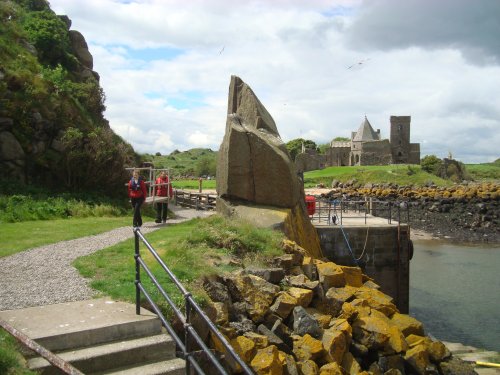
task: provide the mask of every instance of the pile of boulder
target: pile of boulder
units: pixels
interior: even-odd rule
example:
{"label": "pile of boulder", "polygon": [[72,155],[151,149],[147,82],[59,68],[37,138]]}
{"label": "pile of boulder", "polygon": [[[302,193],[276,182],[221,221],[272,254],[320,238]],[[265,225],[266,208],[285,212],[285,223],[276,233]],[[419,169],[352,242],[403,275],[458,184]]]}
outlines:
{"label": "pile of boulder", "polygon": [[[475,374],[472,366],[452,356],[444,344],[425,335],[422,323],[407,315],[400,313],[389,296],[381,292],[378,285],[357,267],[340,266],[332,262],[314,259],[306,255],[305,250],[290,240],[283,240],[285,254],[275,258],[273,268],[261,269],[246,269],[224,276],[213,276],[204,280],[204,288],[212,301],[211,315],[223,334],[243,360],[258,374]],[[211,345],[225,358],[230,358],[217,338],[211,336]],[[237,363],[229,361],[230,371],[237,374],[241,369]]]}

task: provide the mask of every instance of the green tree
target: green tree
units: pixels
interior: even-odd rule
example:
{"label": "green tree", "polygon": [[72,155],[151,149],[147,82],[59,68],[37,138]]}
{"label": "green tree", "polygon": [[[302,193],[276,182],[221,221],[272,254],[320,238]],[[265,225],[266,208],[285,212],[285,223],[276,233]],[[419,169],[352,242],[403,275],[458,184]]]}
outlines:
{"label": "green tree", "polygon": [[344,137],[337,137],[333,139],[333,141],[340,142],[346,142],[350,141],[350,138]]}
{"label": "green tree", "polygon": [[318,146],[318,150],[320,154],[326,154],[327,151],[330,147],[330,143],[322,143],[324,144],[319,144]]}
{"label": "green tree", "polygon": [[421,159],[421,167],[423,171],[437,175],[438,177],[443,166],[443,161],[436,156],[434,155],[426,155],[425,157]]}
{"label": "green tree", "polygon": [[306,149],[311,149],[318,150],[317,146],[315,142],[311,140],[306,140],[302,138],[297,138],[286,143],[286,147],[289,152],[292,159],[294,162],[296,155],[297,155],[302,152],[302,148],[303,144]]}
{"label": "green tree", "polygon": [[215,157],[209,157],[205,156],[198,161],[195,168],[195,173],[198,177],[210,175],[208,176],[215,176],[216,172],[216,161]]}

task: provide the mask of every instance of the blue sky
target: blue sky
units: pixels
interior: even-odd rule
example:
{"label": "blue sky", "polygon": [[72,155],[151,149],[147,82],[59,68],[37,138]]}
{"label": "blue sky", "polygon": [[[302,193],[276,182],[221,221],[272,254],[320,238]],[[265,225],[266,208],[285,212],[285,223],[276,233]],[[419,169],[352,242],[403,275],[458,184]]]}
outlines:
{"label": "blue sky", "polygon": [[394,115],[412,115],[412,142],[420,142],[422,155],[433,154],[444,158],[450,151],[457,159],[467,162],[493,161],[499,157],[500,131],[500,44],[497,39],[500,34],[500,1],[435,0],[331,0],[228,1],[224,0],[128,0],[50,0],[51,7],[58,14],[67,14],[72,21],[72,29],[80,31],[87,41],[106,96],[106,117],[114,131],[130,142],[137,151],[167,154],[176,149],[185,150],[195,147],[218,149],[225,130],[228,88],[231,75],[238,75],[249,84],[273,117],[284,142],[301,136],[323,144],[338,136],[349,136],[367,116],[374,128],[380,128],[383,137],[389,137],[389,116]]}

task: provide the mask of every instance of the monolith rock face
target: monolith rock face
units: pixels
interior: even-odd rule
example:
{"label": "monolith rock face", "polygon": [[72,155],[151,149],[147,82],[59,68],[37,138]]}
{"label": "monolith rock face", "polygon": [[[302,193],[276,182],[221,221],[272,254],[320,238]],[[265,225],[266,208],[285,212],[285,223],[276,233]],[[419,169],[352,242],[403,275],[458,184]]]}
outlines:
{"label": "monolith rock face", "polygon": [[217,169],[218,211],[228,216],[240,217],[258,225],[280,228],[292,239],[308,250],[312,256],[319,257],[321,253],[318,237],[306,214],[303,190],[294,165],[284,144],[280,137],[274,120],[249,86],[238,77],[232,76],[229,90],[228,105],[228,112],[225,135],[219,151]]}

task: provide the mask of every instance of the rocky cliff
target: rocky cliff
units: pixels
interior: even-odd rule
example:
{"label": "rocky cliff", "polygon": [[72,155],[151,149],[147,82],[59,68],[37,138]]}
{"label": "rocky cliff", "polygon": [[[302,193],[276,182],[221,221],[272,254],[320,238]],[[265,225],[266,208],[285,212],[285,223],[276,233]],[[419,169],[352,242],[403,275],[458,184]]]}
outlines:
{"label": "rocky cliff", "polygon": [[104,117],[104,93],[99,84],[99,74],[93,70],[93,59],[83,35],[77,31],[70,30],[71,22],[68,17],[55,15],[45,0],[31,2],[19,2],[5,1],[0,3],[0,96],[0,166],[6,179],[14,183],[27,183],[68,190],[92,189],[92,179],[98,179],[102,182],[101,187],[107,187],[111,192],[124,178],[121,172],[124,163],[129,162],[135,157],[132,147],[127,144],[110,129],[108,122]]}

